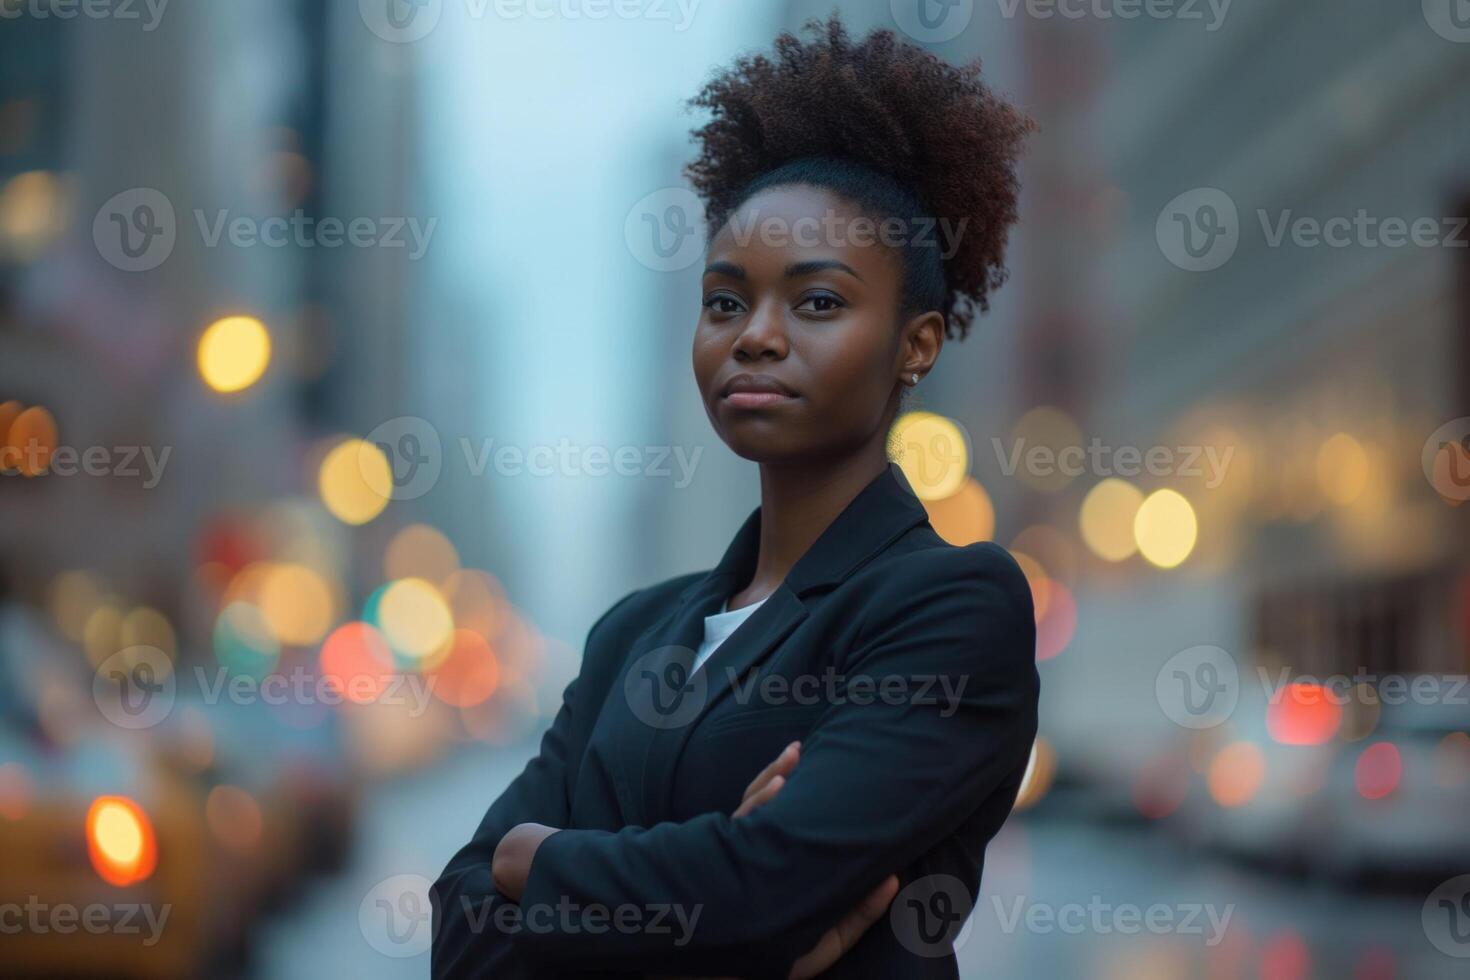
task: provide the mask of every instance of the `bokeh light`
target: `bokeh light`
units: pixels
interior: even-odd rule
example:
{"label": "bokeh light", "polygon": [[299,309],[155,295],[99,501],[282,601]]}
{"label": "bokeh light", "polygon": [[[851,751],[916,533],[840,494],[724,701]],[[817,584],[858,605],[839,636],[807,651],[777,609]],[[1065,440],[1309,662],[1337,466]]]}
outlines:
{"label": "bokeh light", "polygon": [[217,660],[233,675],[261,678],[273,671],[280,653],[280,643],[265,617],[257,607],[247,602],[232,602],[222,610],[216,620],[213,636],[214,649]]}
{"label": "bokeh light", "polygon": [[453,617],[442,595],[434,585],[423,579],[409,578],[390,583],[377,600],[376,621],[393,651],[414,661],[421,661],[443,651],[451,641],[454,628]]}
{"label": "bokeh light", "polygon": [[1237,741],[1224,746],[1216,755],[1210,766],[1207,778],[1208,788],[1211,796],[1220,806],[1230,808],[1243,806],[1255,797],[1263,785],[1266,771],[1264,755],[1258,745],[1247,741]]}
{"label": "bokeh light", "polygon": [[1355,786],[1364,798],[1372,800],[1382,799],[1397,790],[1403,770],[1403,765],[1400,751],[1392,742],[1382,741],[1368,746],[1357,759],[1354,772]]}
{"label": "bokeh light", "polygon": [[994,533],[995,515],[991,500],[981,483],[967,476],[957,491],[943,498],[923,500],[931,525],[944,540],[955,546],[962,546],[991,539]]}
{"label": "bokeh light", "polygon": [[221,393],[233,393],[251,387],[263,376],[270,362],[271,344],[269,332],[260,320],[249,316],[228,316],[213,322],[202,334],[198,345],[197,360],[201,377],[210,388]]}
{"label": "bokeh light", "polygon": [[1080,532],[1087,547],[1100,558],[1110,562],[1120,562],[1132,556],[1138,550],[1134,530],[1134,521],[1144,498],[1142,492],[1126,481],[1114,477],[1102,481],[1092,488],[1085,497],[1079,515]]}
{"label": "bokeh light", "polygon": [[1367,486],[1370,472],[1370,465],[1368,455],[1361,443],[1350,435],[1340,432],[1329,438],[1320,448],[1316,461],[1317,474],[1322,493],[1335,504],[1348,505],[1361,496]]}
{"label": "bokeh light", "polygon": [[450,652],[432,671],[433,686],[432,693],[447,704],[462,708],[481,703],[493,695],[499,684],[500,669],[490,644],[478,633],[465,629],[454,630]]}
{"label": "bokeh light", "polygon": [[268,566],[260,582],[259,607],[272,632],[283,644],[295,646],[312,645],[320,641],[330,628],[336,614],[332,591],[321,575],[306,566],[297,564],[277,564]]}
{"label": "bokeh light", "polygon": [[393,672],[393,656],[387,642],[377,628],[368,622],[354,621],[340,626],[332,632],[323,645],[320,656],[320,664],[323,678],[333,692],[355,703],[366,704],[376,700],[386,687]]}
{"label": "bokeh light", "polygon": [[1320,745],[1328,741],[1337,733],[1342,717],[1342,709],[1332,692],[1321,684],[1298,682],[1286,685],[1268,705],[1266,719],[1268,733],[1278,743],[1288,745]]}
{"label": "bokeh light", "polygon": [[157,844],[151,821],[140,807],[130,799],[118,796],[102,796],[93,801],[86,816],[86,834],[90,859],[94,868],[102,879],[112,885],[123,887],[145,880],[153,873],[157,858]]}
{"label": "bokeh light", "polygon": [[409,524],[394,535],[385,552],[384,563],[385,578],[389,580],[412,578],[420,578],[433,583],[443,583],[460,568],[458,553],[454,546],[442,532],[426,524]]}
{"label": "bokeh light", "polygon": [[1140,504],[1134,519],[1133,530],[1138,549],[1145,559],[1162,569],[1174,568],[1183,562],[1193,550],[1196,541],[1198,528],[1194,511],[1186,499],[1176,491],[1164,489],[1151,494]]}
{"label": "bokeh light", "polygon": [[906,412],[895,421],[889,436],[889,453],[898,463],[917,496],[924,501],[940,500],[956,493],[965,482],[970,466],[970,446],[967,434],[955,420],[926,411]]}
{"label": "bokeh light", "polygon": [[11,423],[4,442],[7,461],[12,464],[9,468],[17,470],[22,476],[33,477],[41,475],[49,468],[52,457],[58,445],[58,431],[56,421],[48,410],[41,406],[33,406],[20,411]]}
{"label": "bokeh light", "polygon": [[389,461],[381,449],[361,439],[349,438],[340,442],[325,456],[319,471],[318,486],[322,501],[333,516],[348,525],[362,525],[376,518],[387,507],[392,495],[392,473]]}

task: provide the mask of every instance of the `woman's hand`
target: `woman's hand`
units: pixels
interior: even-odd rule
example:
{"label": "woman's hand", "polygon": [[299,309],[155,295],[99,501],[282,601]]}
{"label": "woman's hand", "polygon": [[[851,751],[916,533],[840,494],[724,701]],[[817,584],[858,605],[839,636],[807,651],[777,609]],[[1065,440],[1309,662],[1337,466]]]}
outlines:
{"label": "woman's hand", "polygon": [[[793,963],[788,980],[807,980],[827,970],[847,952],[886,911],[898,891],[898,878],[891,874],[834,926],[822,935],[812,948]],[[748,786],[734,815],[742,819],[776,797],[796,767],[800,756],[800,741],[790,743]]]}
{"label": "woman's hand", "polygon": [[496,889],[513,901],[518,902],[524,892],[532,861],[541,842],[559,829],[535,823],[523,823],[515,826],[501,839],[492,856],[492,876]]}

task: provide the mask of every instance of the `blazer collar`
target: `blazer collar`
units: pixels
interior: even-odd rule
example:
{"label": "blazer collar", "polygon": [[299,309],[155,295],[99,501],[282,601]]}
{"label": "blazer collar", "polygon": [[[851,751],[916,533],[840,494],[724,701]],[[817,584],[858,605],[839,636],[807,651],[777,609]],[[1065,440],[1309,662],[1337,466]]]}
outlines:
{"label": "blazer collar", "polygon": [[[929,516],[898,464],[890,462],[843,510],[791,569],[783,585],[798,596],[840,582],[905,531],[927,520]],[[758,506],[746,519],[715,568],[686,587],[680,594],[681,599],[720,588],[724,597],[748,583],[754,574],[759,548],[761,510]]]}
{"label": "blazer collar", "polygon": [[[850,502],[795,565],[771,596],[716,650],[705,667],[691,677],[688,666],[703,635],[703,618],[717,612],[729,595],[749,582],[755,570],[759,542],[760,509],[751,512],[716,567],[684,589],[668,613],[639,636],[623,680],[626,701],[640,721],[624,726],[622,759],[626,760],[615,783],[627,823],[648,826],[670,811],[673,772],[684,744],[696,722],[731,691],[732,677],[743,676],[767,657],[808,615],[803,596],[842,581],[909,529],[927,521],[927,513],[898,466],[891,463]],[[652,691],[643,691],[647,678],[671,678],[679,689],[670,709],[650,716]]]}

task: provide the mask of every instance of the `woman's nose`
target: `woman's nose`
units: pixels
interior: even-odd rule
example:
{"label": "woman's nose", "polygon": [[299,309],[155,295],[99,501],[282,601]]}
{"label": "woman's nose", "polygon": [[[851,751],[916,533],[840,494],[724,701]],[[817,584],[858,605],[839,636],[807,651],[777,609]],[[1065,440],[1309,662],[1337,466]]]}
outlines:
{"label": "woman's nose", "polygon": [[753,358],[769,355],[784,357],[788,349],[788,341],[784,311],[778,303],[761,303],[756,306],[735,342],[735,352]]}

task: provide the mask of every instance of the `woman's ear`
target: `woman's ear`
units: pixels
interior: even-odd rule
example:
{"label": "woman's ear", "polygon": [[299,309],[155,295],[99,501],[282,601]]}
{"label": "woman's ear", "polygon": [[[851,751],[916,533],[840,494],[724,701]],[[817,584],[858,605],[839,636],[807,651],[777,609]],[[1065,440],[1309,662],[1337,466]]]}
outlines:
{"label": "woman's ear", "polygon": [[902,384],[911,385],[924,378],[933,367],[943,346],[945,321],[944,315],[936,310],[916,315],[906,322],[902,329],[901,351],[898,381]]}

